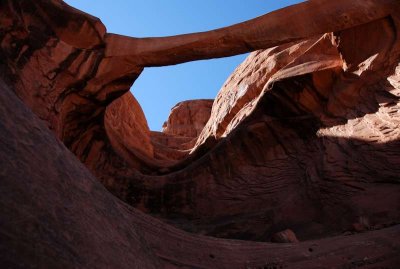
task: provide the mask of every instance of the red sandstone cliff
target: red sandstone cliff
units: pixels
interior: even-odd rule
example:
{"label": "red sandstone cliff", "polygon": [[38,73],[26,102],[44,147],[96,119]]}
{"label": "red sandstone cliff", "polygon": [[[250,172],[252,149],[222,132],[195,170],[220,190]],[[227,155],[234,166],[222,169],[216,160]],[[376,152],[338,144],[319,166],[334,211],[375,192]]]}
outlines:
{"label": "red sandstone cliff", "polygon": [[[172,37],[140,39],[108,34],[100,21],[59,1],[10,1],[0,2],[0,68],[1,72],[0,107],[0,177],[0,234],[1,264],[11,268],[43,267],[156,268],[316,268],[397,268],[399,264],[400,181],[398,165],[400,161],[399,127],[400,67],[400,5],[394,0],[333,1],[323,0],[308,1],[235,26],[209,32]],[[163,133],[151,132],[139,104],[127,90],[145,67],[225,56],[255,50],[229,78],[214,101],[197,101],[183,102],[173,109]],[[190,234],[169,226],[165,222],[196,234],[247,240],[235,241]],[[262,243],[253,241],[298,242],[293,244]]]}
{"label": "red sandstone cliff", "polygon": [[181,102],[171,109],[170,115],[168,119],[163,126],[163,133],[171,135],[189,137],[197,137],[203,129],[210,117],[213,100],[194,100],[188,101]]}

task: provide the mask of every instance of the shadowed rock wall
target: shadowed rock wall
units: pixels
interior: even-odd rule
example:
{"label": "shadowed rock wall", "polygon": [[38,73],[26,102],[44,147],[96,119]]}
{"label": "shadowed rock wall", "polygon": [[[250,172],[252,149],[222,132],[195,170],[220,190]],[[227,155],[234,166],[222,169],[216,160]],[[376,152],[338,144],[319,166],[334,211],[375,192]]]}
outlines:
{"label": "shadowed rock wall", "polygon": [[[305,268],[371,266],[394,268],[398,265],[398,225],[400,221],[399,148],[400,45],[399,36],[399,5],[397,1],[311,1],[272,13],[246,23],[210,32],[166,38],[137,39],[108,34],[98,19],[70,7],[60,1],[0,1],[1,113],[1,191],[1,262],[10,267],[56,267],[213,268],[271,268],[276,267]],[[128,90],[145,66],[171,64],[200,59],[225,56],[264,48],[251,54],[228,79],[211,106],[211,101],[193,101],[181,103],[173,110],[163,133],[151,132],[139,104]],[[106,191],[96,178],[114,195],[134,207],[187,231],[211,236],[261,241],[306,242],[287,245],[232,241],[187,234],[128,206]],[[303,21],[290,28],[287,20],[302,17]]]}

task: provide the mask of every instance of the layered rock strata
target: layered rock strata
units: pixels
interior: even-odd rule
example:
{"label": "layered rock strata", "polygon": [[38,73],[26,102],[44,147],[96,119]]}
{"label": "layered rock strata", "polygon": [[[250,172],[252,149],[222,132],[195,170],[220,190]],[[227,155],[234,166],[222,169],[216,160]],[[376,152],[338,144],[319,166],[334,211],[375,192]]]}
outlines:
{"label": "layered rock strata", "polygon": [[[0,233],[1,263],[11,268],[42,267],[194,268],[346,268],[376,266],[394,268],[398,265],[400,208],[399,160],[400,32],[400,5],[396,0],[330,1],[326,0],[310,1],[268,14],[251,21],[214,31],[171,37],[141,39],[108,34],[100,21],[57,0],[47,1],[0,1],[0,52],[1,88],[0,92],[1,162]],[[232,55],[255,50],[227,81],[214,101],[192,101],[179,104],[172,112],[163,133],[151,132],[139,104],[128,90],[143,68]],[[226,240],[190,234],[169,226],[165,222],[197,234],[247,240],[293,242],[289,245]],[[141,212],[160,218],[161,222]],[[100,183],[117,197],[112,196]]]}

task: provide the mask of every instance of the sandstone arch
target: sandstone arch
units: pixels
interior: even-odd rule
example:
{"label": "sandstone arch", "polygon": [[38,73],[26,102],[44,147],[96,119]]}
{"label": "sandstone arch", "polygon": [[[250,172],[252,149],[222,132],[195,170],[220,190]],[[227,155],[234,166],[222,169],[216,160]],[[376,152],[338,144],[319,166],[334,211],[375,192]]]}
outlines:
{"label": "sandstone arch", "polygon": [[[72,8],[60,1],[10,1],[1,2],[0,50],[2,77],[1,93],[2,153],[2,207],[2,261],[12,267],[51,266],[61,260],[61,267],[116,266],[120,267],[225,268],[284,266],[306,268],[329,265],[344,266],[376,264],[392,266],[398,264],[398,223],[400,219],[398,163],[400,154],[398,124],[399,70],[399,5],[397,1],[310,1],[234,26],[210,32],[165,38],[138,39],[108,34],[99,20]],[[214,102],[210,118],[199,137],[181,138],[151,133],[146,126],[143,114],[127,92],[144,67],[173,64],[194,60],[226,56],[265,48],[252,54],[229,79]],[[321,239],[294,245],[231,241],[187,234],[140,213],[108,194],[95,179],[50,133],[39,120],[43,121],[64,144],[113,194],[139,209],[192,232],[222,237],[268,241],[274,233],[291,228],[301,240]],[[340,233],[351,230],[381,230],[344,238]],[[102,246],[110,240],[116,243],[103,249],[112,255],[101,258]],[[114,119],[123,115],[131,116],[117,126]],[[39,248],[37,253],[30,247],[37,235]],[[287,28],[287,20],[298,21],[302,23]],[[352,260],[346,256],[347,251],[356,256]],[[372,248],[359,247],[369,241]],[[46,188],[53,191],[50,196],[45,196]],[[26,211],[36,213],[28,219]]]}

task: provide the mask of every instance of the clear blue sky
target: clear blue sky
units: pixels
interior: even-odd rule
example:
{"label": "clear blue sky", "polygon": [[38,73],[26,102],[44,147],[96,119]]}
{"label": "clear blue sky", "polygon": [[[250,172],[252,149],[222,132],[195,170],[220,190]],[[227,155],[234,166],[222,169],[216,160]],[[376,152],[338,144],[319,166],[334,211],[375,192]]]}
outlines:
{"label": "clear blue sky", "polygon": [[[241,22],[264,14],[282,7],[301,2],[301,0],[282,0],[278,1],[266,0],[137,0],[99,0],[95,1],[83,0],[66,0],[65,2],[77,8],[100,18],[107,28],[108,32],[137,37],[166,36],[209,30]],[[225,81],[235,68],[244,60],[247,54],[228,58],[193,62],[167,67],[147,68],[133,85],[131,91],[138,100],[146,115],[151,130],[160,130],[163,123],[167,118],[172,107],[177,103],[184,100],[209,98],[213,99]]]}

